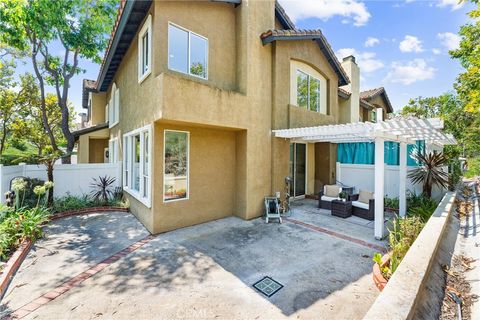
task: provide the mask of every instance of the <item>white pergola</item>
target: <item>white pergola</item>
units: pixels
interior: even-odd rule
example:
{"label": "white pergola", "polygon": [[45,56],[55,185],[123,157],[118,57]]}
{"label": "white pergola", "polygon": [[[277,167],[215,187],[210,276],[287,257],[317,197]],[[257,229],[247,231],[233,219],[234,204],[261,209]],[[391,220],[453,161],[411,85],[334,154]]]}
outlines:
{"label": "white pergola", "polygon": [[391,141],[398,142],[400,146],[399,163],[399,210],[400,216],[404,217],[406,213],[406,190],[407,168],[407,144],[413,144],[418,140],[425,140],[426,143],[440,146],[457,144],[453,136],[442,132],[443,126],[443,120],[437,118],[421,119],[414,117],[398,117],[384,121],[381,117],[383,112],[379,111],[377,122],[366,122],[310,127],[273,130],[275,137],[289,139],[293,142],[308,142],[312,143],[319,142],[341,143],[360,142],[375,142],[375,214],[374,230],[375,238],[379,239],[383,237],[384,233],[384,173],[385,169],[384,158],[384,141]]}

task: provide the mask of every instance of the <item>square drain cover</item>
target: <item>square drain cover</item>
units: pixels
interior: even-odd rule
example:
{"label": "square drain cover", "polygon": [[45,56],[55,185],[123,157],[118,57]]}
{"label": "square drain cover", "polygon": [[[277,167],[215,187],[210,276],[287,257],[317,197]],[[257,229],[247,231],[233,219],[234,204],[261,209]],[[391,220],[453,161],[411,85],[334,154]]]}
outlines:
{"label": "square drain cover", "polygon": [[279,283],[273,279],[267,276],[265,277],[254,284],[253,285],[256,289],[268,297],[272,296],[281,289],[283,288],[283,285]]}

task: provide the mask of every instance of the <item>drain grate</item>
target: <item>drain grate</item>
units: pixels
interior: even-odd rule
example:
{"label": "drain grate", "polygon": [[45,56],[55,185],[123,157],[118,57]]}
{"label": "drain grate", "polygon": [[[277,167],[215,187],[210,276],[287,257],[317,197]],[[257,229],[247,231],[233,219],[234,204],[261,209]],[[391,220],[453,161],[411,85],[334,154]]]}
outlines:
{"label": "drain grate", "polygon": [[283,288],[283,285],[276,281],[270,277],[267,276],[265,277],[254,284],[253,283],[253,287],[268,297],[271,297],[281,289]]}

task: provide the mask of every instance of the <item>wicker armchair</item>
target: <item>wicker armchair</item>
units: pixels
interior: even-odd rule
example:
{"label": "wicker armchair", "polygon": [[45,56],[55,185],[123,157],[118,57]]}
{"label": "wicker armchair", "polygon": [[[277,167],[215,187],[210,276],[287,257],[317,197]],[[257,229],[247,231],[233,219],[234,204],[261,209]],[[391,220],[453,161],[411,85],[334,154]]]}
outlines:
{"label": "wicker armchair", "polygon": [[[331,201],[339,198],[338,197],[329,197],[325,195],[325,191],[326,187],[325,185],[322,190],[322,191],[319,192],[318,207],[319,208],[324,209],[331,210]],[[338,193],[342,192],[342,188],[339,186],[338,185],[339,190]]]}
{"label": "wicker armchair", "polygon": [[352,215],[354,215],[364,219],[370,220],[374,220],[375,206],[375,201],[374,199],[370,199],[368,204],[363,203],[358,201],[359,197],[359,194],[348,195],[347,199],[352,202]]}

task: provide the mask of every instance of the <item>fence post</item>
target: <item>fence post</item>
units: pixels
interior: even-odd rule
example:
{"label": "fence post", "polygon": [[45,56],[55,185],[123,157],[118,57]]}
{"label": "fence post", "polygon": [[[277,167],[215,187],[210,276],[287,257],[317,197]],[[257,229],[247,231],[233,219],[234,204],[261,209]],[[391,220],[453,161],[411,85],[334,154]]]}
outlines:
{"label": "fence post", "polygon": [[341,166],[340,162],[336,162],[336,180],[340,182],[342,182],[341,167]]}
{"label": "fence post", "polygon": [[21,176],[26,177],[26,163],[22,162],[18,164],[18,166],[22,166],[22,172]]}

